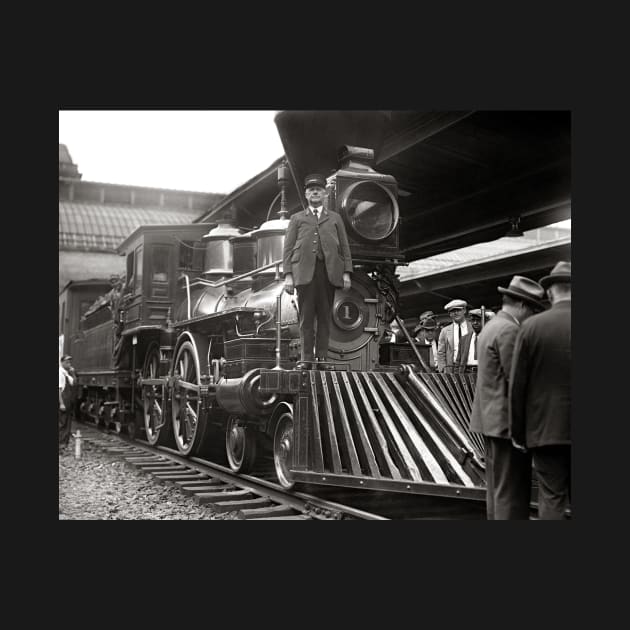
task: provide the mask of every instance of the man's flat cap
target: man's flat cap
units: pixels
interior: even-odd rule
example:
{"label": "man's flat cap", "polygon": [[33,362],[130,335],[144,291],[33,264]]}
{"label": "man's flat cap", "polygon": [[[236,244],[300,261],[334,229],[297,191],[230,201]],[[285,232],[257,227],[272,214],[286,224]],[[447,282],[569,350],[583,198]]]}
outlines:
{"label": "man's flat cap", "polygon": [[445,305],[445,311],[449,311],[454,309],[467,308],[468,305],[466,301],[459,299],[454,299]]}

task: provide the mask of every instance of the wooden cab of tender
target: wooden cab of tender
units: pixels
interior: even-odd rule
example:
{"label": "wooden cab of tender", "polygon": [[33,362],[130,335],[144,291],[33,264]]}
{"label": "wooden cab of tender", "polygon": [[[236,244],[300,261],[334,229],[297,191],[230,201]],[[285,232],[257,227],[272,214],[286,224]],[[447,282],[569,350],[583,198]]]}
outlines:
{"label": "wooden cab of tender", "polygon": [[201,238],[208,232],[208,224],[201,223],[184,225],[163,225],[143,226],[134,231],[118,248],[118,252],[126,257],[126,281],[124,289],[125,296],[121,305],[124,311],[125,329],[149,326],[164,326],[170,309],[174,312],[177,307],[179,279],[183,273],[191,278],[200,277],[203,271],[205,246]]}

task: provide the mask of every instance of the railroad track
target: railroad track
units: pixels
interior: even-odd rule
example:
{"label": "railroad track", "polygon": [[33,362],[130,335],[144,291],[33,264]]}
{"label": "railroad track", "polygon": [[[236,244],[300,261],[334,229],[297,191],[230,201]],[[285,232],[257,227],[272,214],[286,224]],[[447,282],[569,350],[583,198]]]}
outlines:
{"label": "railroad track", "polygon": [[[184,494],[190,496],[197,504],[209,504],[215,512],[234,512],[238,520],[389,520],[383,516],[309,494],[286,490],[273,481],[255,476],[237,474],[223,466],[197,457],[185,458],[180,456],[178,452],[163,446],[154,447],[140,440],[131,440],[103,429],[84,424],[78,424],[81,432],[81,439],[122,459],[131,467],[151,475],[158,481],[176,486]],[[275,476],[273,472],[261,470],[261,475]]]}

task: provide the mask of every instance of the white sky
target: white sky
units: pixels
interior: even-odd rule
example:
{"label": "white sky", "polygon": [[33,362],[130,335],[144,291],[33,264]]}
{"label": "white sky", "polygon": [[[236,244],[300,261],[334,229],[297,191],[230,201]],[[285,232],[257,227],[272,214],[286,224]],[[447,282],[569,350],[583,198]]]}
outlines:
{"label": "white sky", "polygon": [[[99,182],[216,193],[229,193],[267,167],[284,153],[273,118],[277,112],[269,110],[247,111],[115,111],[84,111],[62,110],[59,114],[59,142],[66,145],[84,180]],[[553,224],[571,228],[571,220]]]}
{"label": "white sky", "polygon": [[284,153],[273,118],[277,111],[82,111],[61,110],[59,114],[59,143],[66,145],[84,180],[99,182],[217,193],[229,193],[267,167]]}

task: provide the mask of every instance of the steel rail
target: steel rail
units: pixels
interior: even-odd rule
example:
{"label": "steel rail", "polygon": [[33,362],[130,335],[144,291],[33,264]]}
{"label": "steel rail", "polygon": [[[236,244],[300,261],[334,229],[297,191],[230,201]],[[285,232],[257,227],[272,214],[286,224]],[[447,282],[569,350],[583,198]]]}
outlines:
{"label": "steel rail", "polygon": [[[206,505],[229,505],[230,500],[235,500],[235,513],[242,512],[247,521],[247,508],[236,507],[240,501],[243,505],[251,504],[252,508],[265,499],[300,513],[303,520],[340,520],[344,518],[364,520],[390,520],[385,517],[305,493],[285,489],[278,484],[250,475],[236,473],[221,465],[199,457],[184,457],[177,450],[164,446],[153,446],[143,440],[132,440],[126,437],[95,426],[83,425],[97,433],[97,438],[83,434],[82,439],[110,449],[114,453],[122,455],[128,463],[154,475],[159,480],[174,483],[194,497],[196,493]],[[216,481],[223,482],[223,492],[209,491],[207,487],[217,485]],[[99,444],[100,435],[111,438],[111,443]],[[260,505],[261,510],[273,511],[274,506]],[[115,442],[123,442],[120,447],[115,447]],[[290,519],[298,516],[285,515]],[[255,498],[246,498],[253,494]],[[260,520],[254,517],[250,520]],[[196,486],[199,490],[195,493]]]}

